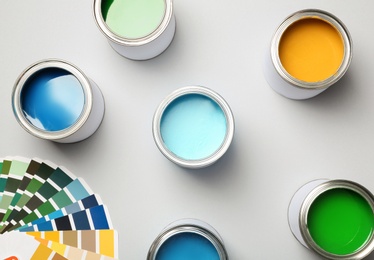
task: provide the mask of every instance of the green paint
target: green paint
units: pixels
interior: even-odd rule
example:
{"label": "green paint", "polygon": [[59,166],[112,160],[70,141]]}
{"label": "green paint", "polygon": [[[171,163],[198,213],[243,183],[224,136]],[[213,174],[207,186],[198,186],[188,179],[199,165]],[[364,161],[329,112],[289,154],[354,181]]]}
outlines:
{"label": "green paint", "polygon": [[45,180],[48,179],[55,170],[55,168],[53,168],[50,166],[44,163],[42,163],[39,168],[37,173],[34,175],[36,175]]}
{"label": "green paint", "polygon": [[0,203],[0,221],[5,221],[5,216],[11,203],[16,192],[26,172],[28,165],[28,163],[16,160],[12,160],[14,161],[6,161],[6,163],[8,170],[8,175],[7,182],[5,188],[5,192],[7,192],[2,195],[2,199]]}
{"label": "green paint", "polygon": [[51,180],[57,185],[61,188],[65,187],[66,186],[72,182],[73,180],[70,176],[61,169],[59,168],[57,168],[55,172],[50,176],[50,180]]}
{"label": "green paint", "polygon": [[64,190],[55,195],[52,199],[56,205],[60,208],[61,208],[73,203],[73,202]]}
{"label": "green paint", "polygon": [[11,161],[7,160],[4,160],[3,162],[2,173],[4,174],[8,174],[10,170],[11,165]]}
{"label": "green paint", "polygon": [[11,165],[10,172],[10,174],[16,175],[22,177],[23,177],[27,170],[29,163],[14,160]]}
{"label": "green paint", "polygon": [[1,162],[0,165],[0,202],[1,200],[3,191],[4,192],[7,180],[7,176],[4,172],[3,174],[3,162]]}
{"label": "green paint", "polygon": [[7,221],[9,217],[12,212],[14,207],[16,206],[20,199],[21,199],[22,195],[26,189],[33,177],[37,172],[40,166],[40,163],[36,161],[32,160],[31,160],[26,171],[28,175],[29,176],[25,175],[20,184],[17,190],[17,192],[14,196],[10,205],[12,207],[8,207],[8,209],[3,219],[3,221]]}
{"label": "green paint", "polygon": [[[18,201],[16,205],[17,207],[22,208],[29,202],[31,198],[28,194],[33,195],[36,193],[45,182],[46,179],[48,179],[55,169],[49,166],[48,164],[42,163],[39,167],[37,171],[34,175],[34,178],[30,181],[25,190],[27,193],[26,192],[22,194]],[[16,219],[21,216],[19,212],[20,211],[15,210],[14,209],[8,217],[8,221],[13,220],[19,220],[21,219]]]}
{"label": "green paint", "polygon": [[[22,218],[22,221],[26,224],[31,222],[37,219],[39,219],[39,218],[35,212],[31,212],[31,213]],[[17,228],[21,226],[23,226],[18,223],[13,227],[12,226],[12,230]]]}
{"label": "green paint", "polygon": [[[25,189],[32,194],[35,194],[40,188],[43,184],[45,182],[41,182],[37,179],[32,179],[29,184],[27,188]],[[30,196],[24,193],[22,197],[28,196],[26,197]],[[17,204],[17,206],[21,206],[21,205]],[[22,207],[23,206],[25,205],[22,205]]]}
{"label": "green paint", "polygon": [[46,199],[47,200],[59,191],[50,184],[51,183],[45,182],[40,188],[37,193],[42,197]]}
{"label": "green paint", "polygon": [[64,207],[73,203],[72,201],[64,190],[61,190],[61,191],[57,193],[49,200],[38,207],[33,213],[26,216],[22,219],[25,224],[29,223],[38,219],[39,218],[37,214],[34,213],[38,211],[41,215],[45,216],[55,211],[56,210],[53,206],[51,202],[52,201],[60,208]]}
{"label": "green paint", "polygon": [[10,196],[3,196],[1,201],[0,204],[0,218],[2,221],[3,215],[4,215],[6,211],[5,211],[8,206],[10,203],[12,199],[12,197]]}
{"label": "green paint", "polygon": [[311,236],[317,245],[324,250],[330,253],[338,255],[345,255],[357,252],[363,247],[373,234],[374,220],[373,211],[368,202],[360,195],[352,190],[341,188],[335,188],[327,191],[318,196],[312,204],[308,212],[307,221],[308,228]]}
{"label": "green paint", "polygon": [[10,196],[12,196],[12,198],[14,194],[17,190],[17,188],[18,188],[21,181],[20,180],[8,177],[7,183],[5,188],[5,192],[6,191],[12,194],[7,195]]}
{"label": "green paint", "polygon": [[27,205],[26,204],[30,198],[31,197],[26,196],[28,195],[22,194],[17,203],[17,207],[19,205],[25,206],[23,205]]}
{"label": "green paint", "polygon": [[144,37],[150,34],[158,28],[164,17],[166,7],[165,0],[103,0],[101,6],[103,18],[110,30],[114,33],[122,37],[130,39],[136,39]]}
{"label": "green paint", "polygon": [[37,208],[37,211],[43,216],[45,216],[57,210],[53,207],[53,206],[48,200],[47,202],[41,205]]}

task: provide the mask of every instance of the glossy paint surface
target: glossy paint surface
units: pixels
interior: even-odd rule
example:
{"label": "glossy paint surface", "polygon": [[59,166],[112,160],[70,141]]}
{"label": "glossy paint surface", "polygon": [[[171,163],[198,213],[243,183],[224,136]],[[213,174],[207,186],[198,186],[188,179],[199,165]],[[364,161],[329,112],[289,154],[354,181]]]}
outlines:
{"label": "glossy paint surface", "polygon": [[360,195],[352,190],[341,188],[336,188],[327,191],[318,196],[311,206],[309,210],[307,219],[308,227],[311,236],[318,246],[328,252],[339,255],[345,255],[357,252],[369,239],[373,235],[374,219],[373,210],[365,199]]}
{"label": "glossy paint surface", "polygon": [[160,131],[164,143],[169,150],[177,156],[186,160],[198,160],[206,158],[210,156],[220,148],[225,138],[227,129],[226,122],[226,118],[224,113],[220,106],[212,99],[203,95],[197,94],[189,94],[179,97],[171,102],[165,110],[161,118]]}
{"label": "glossy paint surface", "polygon": [[321,19],[315,18],[305,18],[291,24],[286,30],[282,36],[279,45],[279,57],[284,68],[290,75],[300,80],[308,82],[316,82],[325,80],[335,74],[338,70],[343,60],[344,54],[344,44],[341,35],[333,25]]}
{"label": "glossy paint surface", "polygon": [[81,84],[77,78],[68,71],[58,68],[46,68],[35,73],[26,81],[21,92],[21,107],[25,116],[30,123],[41,130],[50,131],[60,131],[68,128],[76,122],[82,113],[85,103],[84,91]]}
{"label": "glossy paint surface", "polygon": [[110,30],[116,34],[125,38],[132,39],[142,38],[150,34],[157,29],[163,19],[165,13],[166,5],[164,0],[103,0],[101,6],[103,18]]}
{"label": "glossy paint surface", "polygon": [[166,240],[161,246],[156,256],[156,260],[220,260],[219,254],[213,244],[209,240],[202,236],[196,233],[184,232],[175,235]]}

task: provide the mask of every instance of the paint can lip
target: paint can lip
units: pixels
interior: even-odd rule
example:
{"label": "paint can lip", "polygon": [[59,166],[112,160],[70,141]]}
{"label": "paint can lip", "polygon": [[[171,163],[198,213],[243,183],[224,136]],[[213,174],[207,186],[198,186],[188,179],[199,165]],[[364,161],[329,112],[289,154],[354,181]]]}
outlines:
{"label": "paint can lip", "polygon": [[223,243],[223,241],[219,234],[213,227],[206,223],[202,221],[197,219],[185,218],[174,222],[167,226],[156,238],[152,244],[148,252],[147,260],[155,260],[158,252],[162,245],[169,239],[175,235],[185,233],[193,233],[201,236],[208,240],[214,246],[218,253],[221,260],[228,260],[228,255]]}
{"label": "paint can lip", "polygon": [[[317,9],[305,9],[296,12],[287,17],[279,26],[273,36],[270,48],[272,62],[275,69],[282,79],[288,83],[296,87],[309,90],[314,89],[325,89],[337,82],[347,71],[351,62],[353,54],[353,43],[349,31],[341,20],[332,14],[323,10]],[[344,56],[341,65],[336,73],[323,81],[313,82],[302,81],[290,75],[282,65],[279,55],[279,45],[283,34],[289,27],[289,26],[295,22],[307,18],[315,18],[320,19],[332,25],[339,33],[342,37],[344,48]]]}
{"label": "paint can lip", "polygon": [[127,38],[119,35],[112,31],[108,26],[104,20],[102,13],[101,6],[102,0],[94,0],[93,5],[93,12],[95,21],[101,32],[111,41],[117,44],[129,47],[135,47],[145,45],[155,40],[165,31],[169,24],[174,14],[173,11],[172,0],[165,0],[165,9],[164,16],[158,27],[151,33],[143,37],[139,38]]}
{"label": "paint can lip", "polygon": [[[32,64],[23,71],[17,79],[14,85],[12,93],[12,106],[15,117],[21,126],[28,132],[36,137],[48,140],[59,140],[70,136],[77,132],[85,123],[91,114],[93,101],[93,95],[89,79],[86,76],[82,71],[72,64],[64,60],[51,58],[52,59],[45,59]],[[56,68],[64,70],[75,76],[80,83],[84,94],[84,105],[80,115],[74,124],[65,129],[58,131],[49,131],[43,130],[33,125],[25,116],[22,109],[21,100],[21,93],[24,86],[28,79],[36,73],[44,69],[48,69],[49,68]]]}
{"label": "paint can lip", "polygon": [[[208,88],[200,86],[186,86],[176,90],[167,96],[161,103],[154,114],[153,121],[153,134],[155,142],[161,153],[171,161],[183,167],[196,169],[206,167],[214,163],[225,154],[231,144],[234,135],[235,127],[233,114],[227,102],[216,92]],[[208,157],[196,160],[186,160],[178,156],[169,150],[164,143],[161,134],[160,126],[162,117],[165,110],[173,101],[180,97],[189,94],[196,94],[205,96],[211,99],[219,105],[225,115],[226,121],[226,135],[220,147],[212,154]]]}
{"label": "paint can lip", "polygon": [[337,179],[339,180],[329,180],[320,184],[311,191],[304,200],[301,207],[299,214],[299,223],[301,234],[307,246],[319,254],[327,258],[332,259],[361,259],[365,257],[371,253],[374,249],[374,234],[372,234],[369,240],[363,245],[361,249],[354,253],[345,255],[339,255],[328,252],[324,250],[315,243],[309,232],[308,227],[307,219],[309,210],[312,204],[316,198],[325,192],[330,190],[339,188],[351,190],[357,193],[363,197],[367,201],[371,208],[374,213],[374,195],[367,189],[361,185],[352,181]]}

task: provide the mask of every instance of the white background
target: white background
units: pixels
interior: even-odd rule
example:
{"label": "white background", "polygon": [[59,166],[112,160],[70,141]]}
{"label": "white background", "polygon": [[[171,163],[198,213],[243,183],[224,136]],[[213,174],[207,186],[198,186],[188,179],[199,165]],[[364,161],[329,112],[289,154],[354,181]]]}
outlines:
{"label": "white background", "polygon": [[[374,115],[373,111],[374,87],[374,32],[374,2],[365,0],[285,0],[261,1],[239,0],[228,1],[206,0],[174,0],[174,9],[177,21],[177,31],[173,42],[166,52],[154,59],[140,62],[125,59],[113,50],[94,22],[91,0],[0,0],[0,96],[1,134],[0,156],[17,155],[46,159],[66,167],[76,175],[83,178],[109,207],[114,226],[119,230],[120,259],[132,260],[145,259],[149,246],[162,229],[172,221],[186,217],[202,219],[216,228],[223,238],[231,260],[262,259],[320,259],[317,255],[303,247],[293,236],[288,227],[287,210],[291,198],[295,191],[308,181],[319,178],[340,178],[354,180],[374,192]],[[271,37],[277,26],[289,14],[305,8],[320,8],[335,14],[346,24],[354,41],[354,57],[348,72],[340,82],[313,99],[302,101],[289,100],[277,94],[269,87],[264,79],[262,65]],[[18,75],[30,64],[45,58],[59,58],[72,62],[98,84],[106,99],[106,113],[101,128],[90,138],[77,144],[59,144],[38,139],[25,132],[17,123],[11,110],[11,90]],[[236,122],[236,130],[233,143],[224,157],[211,167],[199,170],[187,170],[174,165],[159,152],[153,140],[151,128],[153,115],[160,102],[174,89],[192,84],[207,86],[221,94],[231,106]]]}

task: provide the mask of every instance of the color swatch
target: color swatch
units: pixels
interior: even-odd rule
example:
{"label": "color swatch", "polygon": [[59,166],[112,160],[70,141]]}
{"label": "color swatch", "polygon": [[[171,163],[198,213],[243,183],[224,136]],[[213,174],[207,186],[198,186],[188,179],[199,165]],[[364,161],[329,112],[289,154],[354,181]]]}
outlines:
{"label": "color swatch", "polygon": [[85,259],[89,260],[98,259],[118,259],[118,235],[112,224],[108,209],[102,202],[99,196],[93,193],[83,179],[75,177],[71,172],[50,162],[37,159],[29,159],[21,157],[7,157],[0,160],[0,259],[36,259],[40,260],[47,259]]}

